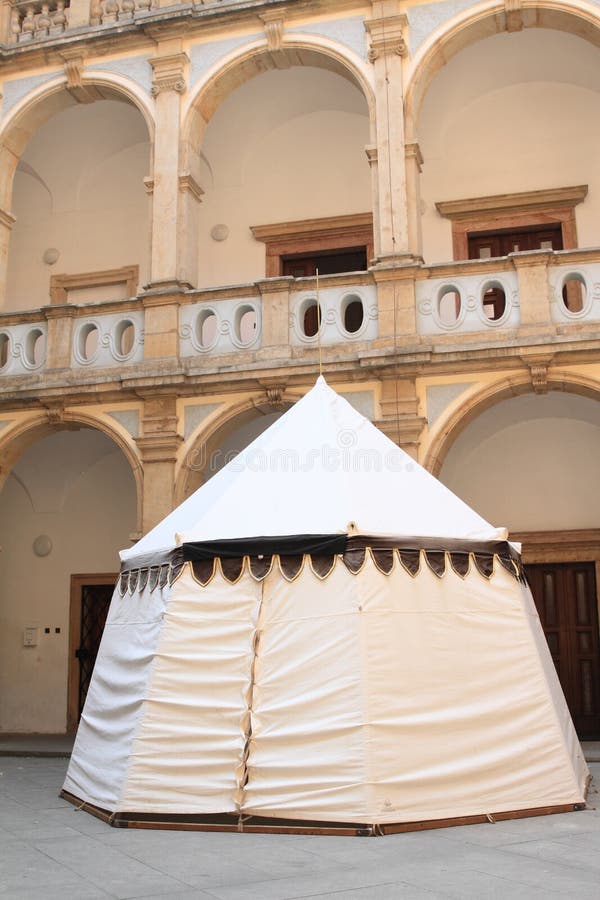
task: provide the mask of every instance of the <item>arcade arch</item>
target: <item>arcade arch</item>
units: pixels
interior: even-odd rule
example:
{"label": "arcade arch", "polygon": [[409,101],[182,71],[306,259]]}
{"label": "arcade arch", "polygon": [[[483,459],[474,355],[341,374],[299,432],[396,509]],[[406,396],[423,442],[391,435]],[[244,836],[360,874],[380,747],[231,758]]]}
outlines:
{"label": "arcade arch", "polygon": [[[548,5],[540,8],[538,19],[523,11],[524,29],[507,31],[504,18],[486,10],[452,25],[423,51],[409,81],[406,98],[407,131],[419,144],[424,160],[420,184],[422,203],[423,256],[429,264],[453,258],[451,223],[437,212],[436,204],[442,201],[515,194],[581,185],[590,187],[585,202],[576,207],[576,242],[564,246],[596,246],[596,223],[600,209],[595,198],[599,187],[596,161],[600,147],[599,23],[589,14]],[[549,222],[552,217],[536,213],[539,223]],[[518,224],[510,222],[510,210],[505,215],[507,227]]]}
{"label": "arcade arch", "polygon": [[202,203],[196,207],[199,263],[198,287],[253,281],[265,277],[265,245],[252,238],[251,226],[371,212],[373,206],[369,166],[364,150],[372,138],[373,100],[365,75],[345,60],[311,48],[286,46],[281,50],[282,68],[273,67],[271,56],[262,49],[247,51],[215,74],[195,95],[183,126],[183,148],[186,169],[194,174],[203,191]]}
{"label": "arcade arch", "polygon": [[[147,280],[149,265],[149,207],[143,180],[151,172],[152,132],[150,113],[136,97],[119,86],[104,84],[89,87],[95,102],[77,103],[62,85],[53,85],[15,112],[0,137],[0,154],[5,164],[0,189],[0,207],[15,217],[10,238],[5,302],[0,306],[5,312],[48,305],[50,276],[55,273],[93,273],[137,264],[141,280]],[[74,298],[78,302],[112,299],[104,287],[98,296],[89,290]]]}
{"label": "arcade arch", "polygon": [[500,391],[493,402],[491,397],[472,408],[462,428],[447,432],[444,443],[438,450],[438,478],[494,525],[507,526],[511,532],[594,530],[599,527],[600,481],[597,462],[600,457],[600,398],[564,390],[550,390],[545,396],[532,393],[524,389],[511,397]]}
{"label": "arcade arch", "polygon": [[[66,723],[67,681],[69,662],[71,576],[76,573],[113,573],[119,570],[118,551],[129,545],[137,524],[137,483],[130,463],[117,443],[101,430],[72,422],[61,427],[39,424],[15,437],[5,456],[11,466],[0,492],[0,697],[0,730],[7,732],[64,732]],[[25,647],[25,628],[35,630],[35,644]]]}

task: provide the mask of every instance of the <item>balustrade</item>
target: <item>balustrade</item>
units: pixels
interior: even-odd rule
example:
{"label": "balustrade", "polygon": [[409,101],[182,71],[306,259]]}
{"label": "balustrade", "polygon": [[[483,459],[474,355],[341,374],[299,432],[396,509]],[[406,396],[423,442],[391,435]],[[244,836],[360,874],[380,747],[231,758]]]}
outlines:
{"label": "balustrade", "polygon": [[25,322],[3,326],[0,321],[0,376],[32,374],[40,371],[44,368],[46,350],[47,326],[45,322]]}
{"label": "balustrade", "polygon": [[102,368],[119,366],[140,362],[143,358],[143,347],[144,341],[143,322],[144,316],[142,311],[128,311],[124,313],[114,313],[103,315],[91,315],[78,319],[74,331],[73,340],[72,363],[73,368]]}
{"label": "balustrade", "polygon": [[[380,348],[396,339],[381,328],[382,307],[394,296],[393,275],[387,271],[384,292],[371,273],[322,277],[318,293],[315,278],[272,278],[250,285],[178,294],[160,305],[171,307],[173,320],[178,322],[177,341],[164,352],[187,361],[240,354],[240,365],[273,359],[284,360],[315,350],[319,344],[342,356],[355,345],[375,342]],[[534,254],[482,261],[462,261],[435,266],[413,268],[409,279],[400,267],[396,273],[405,298],[414,290],[417,328],[412,340],[458,343],[465,334],[488,336],[510,331],[510,344],[532,334],[546,337],[558,327],[563,335],[580,333],[577,326],[600,321],[600,250],[585,250]],[[70,366],[73,371],[128,367],[162,358],[160,351],[145,349],[146,296],[135,299],[80,305],[53,305],[36,312],[0,314],[0,378],[21,376]],[[534,306],[539,314],[534,320],[526,314]]]}
{"label": "balustrade", "polygon": [[68,28],[70,0],[48,0],[48,2],[40,2],[36,0],[36,2],[22,2],[15,5],[11,13],[10,34],[12,42],[21,43],[60,36]]}

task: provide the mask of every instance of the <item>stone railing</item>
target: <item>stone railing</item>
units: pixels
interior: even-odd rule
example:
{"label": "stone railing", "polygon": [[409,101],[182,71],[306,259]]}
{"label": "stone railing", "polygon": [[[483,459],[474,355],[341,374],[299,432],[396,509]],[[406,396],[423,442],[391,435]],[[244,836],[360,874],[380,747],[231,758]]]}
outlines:
{"label": "stone railing", "polygon": [[10,20],[10,42],[15,43],[21,43],[58,37],[67,29],[69,24],[70,0],[49,0],[45,2],[27,0],[29,2],[17,2],[12,9]]}
{"label": "stone railing", "polygon": [[96,26],[132,20],[136,12],[144,12],[151,9],[154,6],[159,5],[156,0],[91,0],[90,5],[90,16],[89,25]]}
{"label": "stone railing", "polygon": [[552,323],[560,324],[570,324],[600,321],[600,260],[586,259],[570,251],[556,254],[556,264],[549,269],[549,279],[551,314]]}
{"label": "stone railing", "polygon": [[26,321],[30,316],[24,316],[25,321],[17,321],[12,324],[3,324],[0,317],[0,376],[9,375],[19,375],[37,373],[44,369],[46,357],[47,323],[43,321]]}
{"label": "stone railing", "polygon": [[318,291],[315,278],[277,277],[234,287],[169,293],[147,290],[133,298],[80,305],[63,301],[31,311],[0,314],[0,380],[66,371],[89,382],[95,370],[114,370],[135,378],[135,366],[143,363],[145,372],[156,361],[168,359],[192,373],[209,365],[244,368],[303,359],[314,360],[319,346],[323,348],[325,360],[384,354],[398,346],[398,339],[411,348],[449,345],[459,350],[461,337],[468,337],[467,348],[482,338],[511,347],[554,340],[558,334],[563,346],[570,336],[580,342],[582,329],[600,322],[600,248],[574,251],[532,251],[498,259],[453,262],[434,266],[393,267],[322,277]]}
{"label": "stone railing", "polygon": [[471,274],[463,265],[460,271],[444,273],[441,277],[433,277],[416,282],[418,332],[423,335],[465,333],[507,328],[517,328],[520,323],[517,271],[504,271],[491,265],[486,272],[477,264],[478,271]]}
{"label": "stone railing", "polygon": [[243,350],[251,350],[261,347],[262,329],[261,317],[262,307],[260,297],[249,296],[240,298],[207,300],[183,306],[180,312],[180,353],[182,357],[201,355],[217,355]]}
{"label": "stone railing", "polygon": [[115,312],[79,317],[73,330],[72,353],[72,365],[74,369],[89,368],[104,368],[137,363],[143,359],[144,343],[144,314],[142,310],[128,311],[123,313]]}

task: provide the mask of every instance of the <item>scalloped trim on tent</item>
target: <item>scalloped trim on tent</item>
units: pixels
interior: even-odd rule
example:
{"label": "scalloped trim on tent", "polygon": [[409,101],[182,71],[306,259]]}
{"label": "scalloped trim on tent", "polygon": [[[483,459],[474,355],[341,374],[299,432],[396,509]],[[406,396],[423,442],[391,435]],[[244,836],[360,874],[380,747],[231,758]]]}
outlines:
{"label": "scalloped trim on tent", "polygon": [[[195,581],[205,588],[218,574],[231,585],[236,584],[247,572],[257,582],[264,580],[276,568],[286,581],[293,582],[308,565],[319,580],[325,580],[341,561],[352,575],[358,575],[363,569],[369,556],[378,571],[387,576],[399,565],[414,578],[425,564],[437,577],[442,578],[450,569],[462,579],[468,577],[472,566],[483,577],[489,580],[493,576],[495,565],[500,565],[518,581],[526,581],[521,561],[510,552],[491,552],[430,549],[405,549],[397,547],[380,548],[367,546],[349,549],[341,555],[318,555],[314,554],[292,555],[279,554],[252,556],[246,555],[236,558],[200,560],[190,562]],[[123,570],[119,578],[119,591],[122,597],[127,591],[132,595],[137,589],[140,593],[147,587],[151,592],[159,585],[173,584],[185,565],[180,553],[172,561],[161,565]]]}

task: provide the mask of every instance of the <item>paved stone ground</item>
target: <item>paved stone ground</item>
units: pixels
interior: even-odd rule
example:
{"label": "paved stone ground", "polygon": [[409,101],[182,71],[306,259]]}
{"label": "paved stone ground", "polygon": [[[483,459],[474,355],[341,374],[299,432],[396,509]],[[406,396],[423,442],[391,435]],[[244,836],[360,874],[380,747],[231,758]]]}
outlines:
{"label": "paved stone ground", "polygon": [[[155,900],[299,900],[306,897],[339,900],[421,900],[503,898],[509,900],[598,899],[600,895],[600,814],[598,789],[592,786],[588,809],[576,813],[375,838],[148,831],[114,829],[57,798],[68,760],[48,757],[28,758],[0,757],[0,897],[21,900],[32,898],[47,900],[95,900],[99,898],[133,898]],[[596,785],[600,782],[600,763],[591,763]]]}

